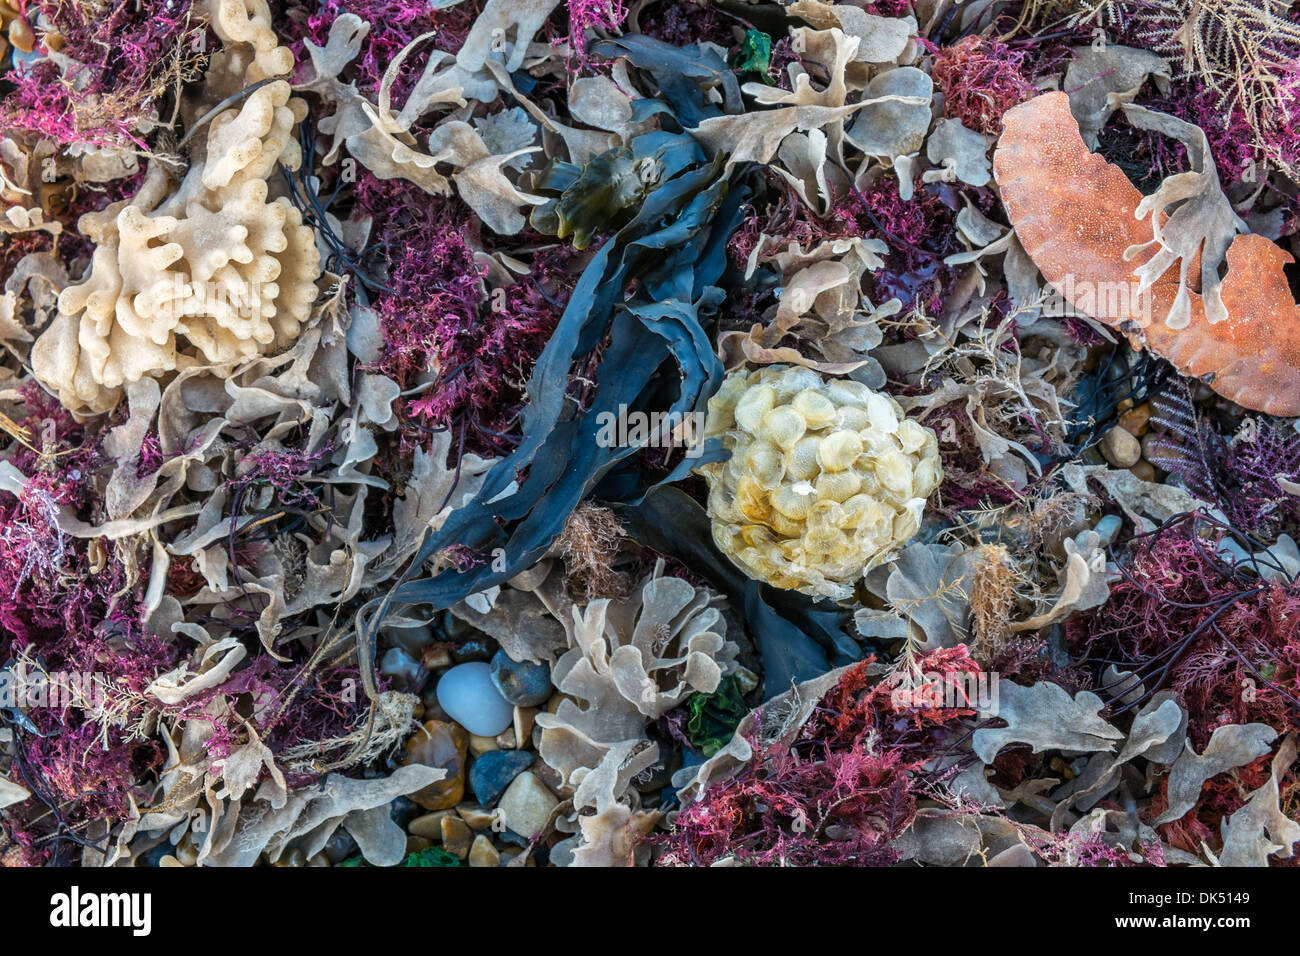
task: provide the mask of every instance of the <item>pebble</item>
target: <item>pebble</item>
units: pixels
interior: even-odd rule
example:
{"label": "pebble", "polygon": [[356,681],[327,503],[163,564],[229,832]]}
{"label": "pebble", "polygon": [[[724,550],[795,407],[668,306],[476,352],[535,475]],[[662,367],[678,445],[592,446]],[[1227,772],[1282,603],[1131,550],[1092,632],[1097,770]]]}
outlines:
{"label": "pebble", "polygon": [[426,810],[434,811],[452,808],[463,799],[467,753],[469,737],[465,730],[453,723],[432,720],[425,723],[407,742],[403,765],[419,764],[447,769],[447,776],[410,795],[410,799]]}
{"label": "pebble", "polygon": [[452,666],[453,662],[450,652],[446,644],[436,644],[424,649],[421,658],[421,663],[428,670],[437,672]]}
{"label": "pebble", "polygon": [[192,867],[197,866],[198,862],[199,851],[194,842],[192,834],[187,832],[176,846],[174,853],[176,859],[183,867]]}
{"label": "pebble", "polygon": [[501,798],[500,807],[505,826],[521,836],[531,838],[547,824],[552,810],[560,803],[532,772],[526,770],[516,776]]}
{"label": "pebble", "polygon": [[418,693],[428,678],[428,673],[414,657],[401,647],[392,647],[384,655],[381,661],[379,670],[381,675],[391,678],[394,689],[403,692]]}
{"label": "pebble", "polygon": [[496,750],[485,754],[475,761],[469,771],[469,785],[478,803],[486,808],[492,806],[518,775],[529,768],[534,763],[534,755],[528,752],[516,750]]}
{"label": "pebble", "polygon": [[356,854],[359,850],[354,838],[344,829],[338,828],[325,844],[323,851],[332,864],[338,864]]}
{"label": "pebble", "polygon": [[7,34],[9,41],[18,50],[24,53],[31,53],[35,50],[36,37],[32,28],[25,17],[20,16],[10,21]]}
{"label": "pebble", "polygon": [[1122,519],[1116,515],[1104,515],[1096,524],[1093,530],[1099,535],[1101,546],[1106,547],[1112,543],[1122,526]]}
{"label": "pebble", "polygon": [[442,831],[442,821],[445,817],[455,815],[455,810],[446,809],[423,815],[415,819],[407,826],[408,834],[433,840],[441,839]]}
{"label": "pebble", "polygon": [[495,814],[478,805],[468,803],[464,803],[457,806],[456,811],[473,831],[480,831],[488,829],[495,818]]}
{"label": "pebble", "polygon": [[538,712],[536,708],[522,708],[515,706],[513,714],[513,725],[517,746],[526,746],[528,741],[532,738],[536,715]]}
{"label": "pebble", "polygon": [[418,853],[432,846],[434,841],[424,837],[408,836],[406,841],[405,854]]}
{"label": "pebble", "polygon": [[1140,480],[1151,482],[1156,481],[1156,472],[1154,467],[1149,461],[1141,460],[1129,470]]}
{"label": "pebble", "polygon": [[327,855],[323,852],[318,852],[307,860],[307,867],[332,867]]}
{"label": "pebble", "polygon": [[[162,865],[161,860],[166,857],[175,858],[170,852],[173,848],[169,843],[161,843],[140,856],[133,856],[131,865],[152,868],[156,868]],[[6,865],[4,855],[0,853],[0,866]],[[20,865],[14,862],[14,866]]]}
{"label": "pebble", "polygon": [[518,744],[513,727],[509,727],[504,731],[497,735],[494,739],[498,749],[507,750],[517,749]]}
{"label": "pebble", "polygon": [[513,709],[493,684],[489,665],[484,662],[471,662],[457,665],[446,671],[438,682],[436,693],[438,703],[449,716],[472,734],[490,738],[503,731],[512,722]]}
{"label": "pebble", "polygon": [[1121,427],[1114,427],[1101,439],[1100,450],[1107,460],[1117,468],[1129,468],[1135,465],[1141,457],[1141,446],[1137,438]]}
{"label": "pebble", "polygon": [[475,837],[469,852],[468,863],[470,867],[497,867],[500,862],[500,854],[488,838],[480,834]]}
{"label": "pebble", "polygon": [[1136,438],[1141,438],[1148,429],[1151,412],[1150,403],[1144,403],[1125,412],[1119,418],[1119,425]]}
{"label": "pebble", "polygon": [[470,738],[469,751],[474,757],[478,757],[488,752],[495,750],[500,749],[495,737],[484,737],[471,734]]}
{"label": "pebble", "polygon": [[413,659],[421,659],[426,650],[437,641],[437,637],[432,627],[428,623],[413,627],[384,627],[384,635],[395,646],[400,647],[408,653]]}
{"label": "pebble", "polygon": [[454,855],[461,860],[465,860],[469,852],[473,835],[469,827],[464,821],[453,815],[447,815],[442,820],[442,846],[445,851]]}
{"label": "pebble", "polygon": [[490,664],[492,681],[505,699],[515,706],[530,707],[544,703],[549,697],[553,689],[549,665],[530,662],[515,662],[501,649],[493,657]]}
{"label": "pebble", "polygon": [[743,666],[739,666],[733,675],[742,694],[747,695],[758,687],[761,679],[754,672]]}
{"label": "pebble", "polygon": [[390,819],[404,829],[408,826],[411,821],[420,815],[420,807],[406,796],[398,796],[389,806],[389,813]]}
{"label": "pebble", "polygon": [[[565,791],[564,781],[560,773],[543,761],[539,761],[530,769],[547,788],[557,793]],[[540,735],[541,727],[535,729],[536,734]]]}
{"label": "pebble", "polygon": [[478,662],[485,663],[489,661],[493,654],[495,643],[484,637],[472,637],[454,645],[451,650],[451,656],[455,663]]}
{"label": "pebble", "polygon": [[506,847],[501,845],[515,846],[521,848],[527,848],[530,842],[529,838],[524,837],[507,828],[493,831],[494,837],[500,849],[504,851]]}

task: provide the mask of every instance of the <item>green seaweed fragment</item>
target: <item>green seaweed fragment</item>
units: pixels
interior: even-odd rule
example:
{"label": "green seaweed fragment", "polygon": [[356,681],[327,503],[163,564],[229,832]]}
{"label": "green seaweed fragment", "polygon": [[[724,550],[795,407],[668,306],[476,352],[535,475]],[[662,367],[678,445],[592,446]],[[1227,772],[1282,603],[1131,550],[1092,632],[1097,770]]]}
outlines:
{"label": "green seaweed fragment", "polygon": [[713,694],[695,694],[687,701],[688,717],[686,724],[687,734],[692,744],[701,750],[706,757],[711,757],[731,739],[737,726],[749,710],[745,703],[739,682],[734,675],[723,679]]}
{"label": "green seaweed fragment", "polygon": [[767,33],[751,28],[746,33],[733,68],[740,73],[755,71],[762,77],[764,82],[770,85],[774,82],[769,76],[772,48],[772,39]]}
{"label": "green seaweed fragment", "polygon": [[[400,867],[459,867],[461,863],[457,857],[438,847],[429,847],[419,851],[409,853],[403,863],[399,864]],[[367,866],[360,855],[349,858],[339,863],[336,867],[362,867]]]}

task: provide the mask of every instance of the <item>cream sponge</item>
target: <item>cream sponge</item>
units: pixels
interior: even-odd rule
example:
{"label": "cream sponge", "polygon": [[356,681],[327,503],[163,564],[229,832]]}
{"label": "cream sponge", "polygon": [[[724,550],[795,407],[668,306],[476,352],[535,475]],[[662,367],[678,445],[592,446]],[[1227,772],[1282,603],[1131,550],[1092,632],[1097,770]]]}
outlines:
{"label": "cream sponge", "polygon": [[709,405],[705,437],[721,437],[731,459],[699,468],[709,484],[708,510],[716,545],[749,576],[778,587],[841,600],[851,596],[856,582],[918,531],[926,499],[938,487],[942,476],[936,436],[931,430],[906,417],[894,399],[851,380],[829,380],[807,368],[773,365],[752,372],[741,369],[729,374]]}
{"label": "cream sponge", "polygon": [[[81,217],[78,228],[96,244],[88,274],[59,294],[57,315],[33,346],[31,359],[34,375],[74,412],[103,412],[116,406],[129,382],[197,365],[225,366],[282,349],[294,342],[316,299],[320,262],[314,232],[287,198],[268,199],[268,181],[278,165],[293,170],[302,163],[294,128],[307,116],[305,102],[292,97],[289,82],[277,79],[251,92],[240,104],[213,117],[189,170],[172,194],[162,164],[154,163],[135,197]],[[288,49],[276,46],[264,0],[214,0],[214,25],[229,58],[239,59],[247,82],[293,66]]]}

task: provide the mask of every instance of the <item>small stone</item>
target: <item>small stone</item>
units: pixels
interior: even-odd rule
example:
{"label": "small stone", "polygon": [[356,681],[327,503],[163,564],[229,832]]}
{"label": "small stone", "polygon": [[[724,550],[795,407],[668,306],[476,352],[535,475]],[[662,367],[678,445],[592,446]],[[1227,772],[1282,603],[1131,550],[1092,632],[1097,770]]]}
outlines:
{"label": "small stone", "polygon": [[1099,535],[1101,547],[1108,547],[1114,540],[1122,526],[1122,519],[1116,515],[1106,515],[1099,519],[1093,530]]}
{"label": "small stone", "polygon": [[479,831],[488,829],[495,818],[495,814],[478,805],[467,803],[462,803],[456,808],[457,812],[472,830]]}
{"label": "small stone", "polygon": [[454,810],[446,809],[423,815],[414,819],[407,827],[407,832],[412,835],[433,840],[440,840],[442,833],[442,821],[445,817],[454,815]]}
{"label": "small stone", "polygon": [[192,834],[187,832],[176,846],[174,855],[181,866],[188,867],[197,866],[199,851],[194,842]]}
{"label": "small stone", "polygon": [[414,853],[418,853],[432,846],[434,841],[425,837],[409,836],[407,838],[405,851],[407,854]]}
{"label": "small stone", "polygon": [[475,837],[469,852],[468,861],[470,867],[498,867],[500,860],[500,854],[489,839],[480,833]]}
{"label": "small stone", "polygon": [[[561,773],[543,761],[534,764],[532,771],[546,787],[556,793],[565,792],[565,786]],[[535,729],[535,735],[541,735],[541,727]]]}
{"label": "small stone", "polygon": [[[505,846],[513,846],[521,848],[525,848],[529,845],[530,839],[522,836],[507,828],[502,823],[501,828],[493,831],[494,838],[498,846],[504,852]],[[498,809],[499,814],[502,812]]]}
{"label": "small stone", "polygon": [[1137,438],[1121,427],[1114,427],[1101,439],[1100,450],[1107,460],[1116,467],[1126,469],[1135,465],[1141,457],[1141,446]]}
{"label": "small stone", "polygon": [[463,860],[467,857],[473,835],[469,827],[464,821],[453,815],[447,815],[442,820],[442,844],[445,851],[454,855],[459,859]]}
{"label": "small stone", "polygon": [[427,722],[407,742],[403,765],[421,764],[447,770],[447,776],[410,795],[410,799],[424,809],[434,811],[451,808],[463,799],[465,774],[469,736],[463,728],[454,723],[432,720]]}
{"label": "small stone", "polygon": [[307,860],[307,867],[331,867],[332,865],[327,855],[323,852],[318,852]]}
{"label": "small stone", "polygon": [[495,737],[486,737],[470,734],[469,751],[474,757],[478,757],[490,751],[499,749],[499,745],[496,741]]}
{"label": "small stone", "polygon": [[471,733],[486,737],[493,737],[510,725],[513,715],[513,708],[501,695],[493,683],[489,666],[483,662],[471,662],[454,666],[443,674],[437,685],[437,701],[450,717]]}
{"label": "small stone", "polygon": [[1156,474],[1154,466],[1149,461],[1141,460],[1130,469],[1131,473],[1143,481],[1154,482],[1156,479]]}
{"label": "small stone", "polygon": [[30,54],[34,51],[36,43],[36,35],[25,17],[20,16],[10,21],[7,34],[10,43],[19,51]]}
{"label": "small stone", "polygon": [[732,675],[735,679],[742,695],[747,695],[758,687],[760,680],[757,674],[743,666],[738,666],[734,674]]}
{"label": "small stone", "polygon": [[1135,437],[1141,438],[1148,430],[1151,411],[1149,402],[1143,404],[1124,412],[1119,419],[1119,425]]}
{"label": "small stone", "polygon": [[1072,767],[1066,761],[1059,757],[1054,757],[1048,762],[1051,770],[1067,779],[1073,779],[1076,775]]}
{"label": "small stone", "polygon": [[500,807],[505,826],[519,835],[530,839],[546,825],[553,810],[559,802],[534,774],[526,770],[515,777],[501,798]]}
{"label": "small stone", "polygon": [[424,649],[421,656],[421,663],[427,669],[434,672],[439,672],[452,666],[453,662],[448,646],[444,643],[439,643]]}
{"label": "small stone", "polygon": [[406,796],[399,796],[393,800],[389,807],[389,815],[390,819],[404,829],[419,815],[421,808]]}
{"label": "small stone", "polygon": [[392,647],[384,654],[379,668],[380,674],[390,678],[395,689],[404,692],[418,693],[428,678],[428,672],[407,651],[400,647]]}
{"label": "small stone", "polygon": [[[176,858],[169,852],[175,848],[170,843],[162,843],[139,855],[134,856],[129,865],[145,868],[156,868],[162,865],[161,860],[166,857]],[[11,844],[8,851],[0,852],[0,867],[19,866],[24,865],[20,862],[6,857],[6,853],[12,853],[14,845]],[[4,732],[0,732],[1,737]]]}
{"label": "small stone", "polygon": [[357,853],[359,848],[354,839],[346,830],[338,828],[325,844],[323,851],[332,864],[338,864],[348,859]]}
{"label": "small stone", "polygon": [[472,637],[454,644],[451,650],[451,656],[455,663],[477,662],[486,663],[492,658],[495,643],[483,637]]}
{"label": "small stone", "polygon": [[528,769],[534,763],[534,755],[528,752],[516,750],[497,750],[485,754],[473,763],[469,772],[469,785],[480,806],[491,807],[520,773]]}
{"label": "small stone", "polygon": [[420,661],[425,651],[438,640],[432,627],[427,623],[419,626],[409,627],[384,627],[384,634],[393,645],[403,648],[411,657]]}
{"label": "small stone", "polygon": [[494,740],[499,749],[508,750],[517,749],[517,742],[513,727],[508,727],[506,730],[496,736]]}
{"label": "small stone", "polygon": [[491,663],[491,679],[504,698],[516,706],[536,706],[546,701],[553,690],[549,665],[530,662],[515,662],[502,649],[493,656]]}
{"label": "small stone", "polygon": [[513,714],[513,728],[517,745],[524,746],[531,740],[537,712],[537,708],[522,708],[515,706]]}
{"label": "small stone", "polygon": [[305,855],[301,849],[294,848],[274,862],[271,866],[280,868],[289,867],[291,868],[306,867],[306,859]]}

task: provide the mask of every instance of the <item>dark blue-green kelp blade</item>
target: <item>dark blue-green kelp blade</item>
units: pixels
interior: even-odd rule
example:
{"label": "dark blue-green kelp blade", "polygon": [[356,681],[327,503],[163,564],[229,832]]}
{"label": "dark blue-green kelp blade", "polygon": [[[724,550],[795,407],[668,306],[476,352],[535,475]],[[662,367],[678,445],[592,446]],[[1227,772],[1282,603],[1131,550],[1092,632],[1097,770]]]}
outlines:
{"label": "dark blue-green kelp blade", "polygon": [[[640,450],[636,448],[601,448],[596,440],[600,412],[657,411],[681,415],[703,411],[723,372],[699,320],[696,303],[714,305],[720,297],[707,291],[721,274],[723,261],[715,252],[738,224],[747,189],[730,190],[717,161],[685,171],[655,188],[630,222],[597,251],[578,283],[556,330],[539,359],[529,384],[520,445],[490,471],[476,499],[451,514],[439,532],[428,535],[410,567],[418,570],[429,557],[455,544],[500,558],[465,569],[452,568],[430,578],[402,582],[388,595],[390,601],[448,607],[470,594],[506,581],[538,560],[558,535],[572,509],[615,464]],[[583,413],[565,394],[573,362],[609,334],[590,405]],[[680,384],[669,408],[648,406],[666,378]],[[623,291],[636,278],[638,295],[623,308]],[[518,478],[517,488],[504,494]]]}
{"label": "dark blue-green kelp blade", "polygon": [[[589,47],[592,57],[611,59],[623,56],[636,67],[652,75],[658,87],[660,96],[667,101],[672,113],[684,128],[693,128],[705,119],[725,114],[737,114],[743,111],[740,87],[734,72],[717,53],[693,45],[678,47],[642,34],[630,34],[625,36],[603,40]],[[721,89],[723,109],[708,100],[707,91],[713,88]]]}

